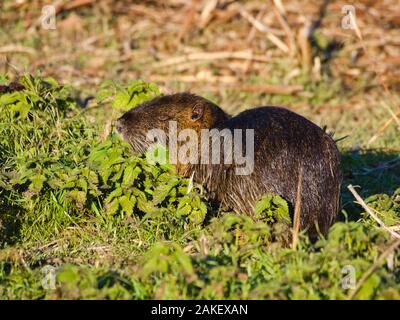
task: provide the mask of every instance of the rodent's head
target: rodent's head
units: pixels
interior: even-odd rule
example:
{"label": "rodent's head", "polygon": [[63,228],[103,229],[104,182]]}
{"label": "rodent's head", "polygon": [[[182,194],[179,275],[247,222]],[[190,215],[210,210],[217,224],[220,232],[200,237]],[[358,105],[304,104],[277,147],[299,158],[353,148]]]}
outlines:
{"label": "rodent's head", "polygon": [[168,140],[169,121],[176,121],[178,131],[185,129],[194,129],[199,135],[201,129],[209,129],[217,127],[229,118],[227,114],[215,104],[206,99],[196,95],[188,93],[177,93],[177,94],[161,96],[137,106],[127,112],[116,121],[116,130],[123,138],[132,145],[134,151],[139,152],[143,152],[147,150],[149,143],[146,138],[147,133],[153,129],[162,129],[166,134]]}

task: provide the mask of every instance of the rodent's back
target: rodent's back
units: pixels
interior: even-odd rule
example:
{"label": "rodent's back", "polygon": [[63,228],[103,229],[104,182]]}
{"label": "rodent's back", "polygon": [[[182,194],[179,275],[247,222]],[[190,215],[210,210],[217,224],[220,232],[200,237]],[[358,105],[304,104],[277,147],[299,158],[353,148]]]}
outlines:
{"label": "rodent's back", "polygon": [[[143,152],[150,146],[146,141],[146,132],[153,128],[167,129],[169,121],[177,121],[178,130],[189,128],[193,129],[198,133],[203,129],[225,129],[234,133],[235,129],[254,129],[254,169],[249,175],[236,175],[235,165],[215,164],[176,164],[177,172],[187,177],[191,177],[193,172],[195,181],[204,184],[209,193],[209,197],[224,208],[251,215],[255,204],[263,195],[270,193],[279,195],[286,199],[293,207],[296,202],[296,194],[300,171],[302,171],[301,218],[301,227],[308,230],[309,235],[316,237],[319,230],[325,235],[335,219],[339,209],[341,180],[340,155],[335,143],[330,136],[312,122],[289,110],[278,107],[261,107],[247,110],[232,118],[216,105],[201,97],[186,93],[182,93],[153,99],[125,113],[117,122],[117,130],[133,147],[134,151]],[[242,145],[247,144],[243,134]]]}
{"label": "rodent's back", "polygon": [[[319,127],[305,118],[289,110],[278,107],[257,107],[243,112],[225,122],[223,127],[231,130],[238,129],[254,129],[254,172],[247,176],[238,176],[234,174],[233,170],[227,175],[225,183],[219,184],[229,188],[224,190],[220,189],[217,193],[224,194],[223,204],[228,207],[235,207],[240,212],[251,214],[255,203],[261,196],[267,193],[272,193],[280,195],[290,202],[293,206],[296,201],[296,195],[299,175],[302,170],[301,227],[309,229],[309,234],[316,235],[318,227],[324,235],[335,219],[340,205],[340,187],[341,183],[340,154],[332,137]],[[245,195],[242,190],[246,190]]]}

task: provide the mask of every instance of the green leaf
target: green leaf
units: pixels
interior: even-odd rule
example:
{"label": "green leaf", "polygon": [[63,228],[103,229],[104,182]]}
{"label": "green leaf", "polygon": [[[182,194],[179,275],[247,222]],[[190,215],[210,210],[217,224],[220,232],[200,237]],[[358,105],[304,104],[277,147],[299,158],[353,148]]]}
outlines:
{"label": "green leaf", "polygon": [[119,198],[119,202],[124,212],[129,215],[132,214],[136,200],[137,199],[133,198],[134,200],[133,202],[131,197],[131,199],[126,195],[124,195]]}
{"label": "green leaf", "polygon": [[181,201],[178,206],[177,213],[177,215],[181,217],[182,216],[188,216],[192,211],[192,207],[187,203],[181,204]]}
{"label": "green leaf", "polygon": [[374,299],[374,295],[376,290],[379,285],[380,281],[380,277],[376,274],[372,274],[363,284],[360,289],[356,296],[357,298],[361,300],[365,300]]}
{"label": "green leaf", "polygon": [[38,174],[30,178],[31,182],[29,189],[39,192],[43,187],[44,181],[46,181],[46,177],[42,175]]}
{"label": "green leaf", "polygon": [[97,103],[101,103],[112,96],[113,95],[113,91],[109,89],[102,89],[96,94],[95,99]]}
{"label": "green leaf", "polygon": [[116,96],[112,105],[112,108],[121,110],[126,111],[130,109],[129,103],[130,101],[130,96],[128,92],[124,90],[123,91],[119,91]]}
{"label": "green leaf", "polygon": [[77,190],[72,190],[68,192],[68,197],[70,198],[77,203],[81,205],[84,205],[86,202],[86,192]]}
{"label": "green leaf", "polygon": [[125,187],[133,185],[136,179],[142,171],[141,168],[132,164],[133,165],[128,165],[125,169],[123,178],[122,182],[122,186]]}
{"label": "green leaf", "polygon": [[57,277],[58,281],[68,284],[75,284],[79,282],[80,278],[78,270],[76,266],[69,265],[65,265],[62,269],[62,270],[58,272]]}
{"label": "green leaf", "polygon": [[15,104],[16,105],[11,106],[11,110],[12,110],[19,113],[19,117],[24,118],[26,118],[31,108],[31,106],[27,103],[24,101],[20,101]]}
{"label": "green leaf", "polygon": [[109,215],[113,215],[118,211],[120,203],[118,198],[116,198],[110,203],[106,205],[106,213]]}
{"label": "green leaf", "polygon": [[18,92],[11,92],[13,93],[8,93],[0,94],[0,106],[5,106],[14,104],[20,100],[21,98],[21,94]]}
{"label": "green leaf", "polygon": [[256,217],[259,218],[264,219],[269,222],[276,222],[274,221],[283,222],[289,224],[291,223],[291,220],[289,212],[289,208],[287,203],[281,196],[268,194],[264,196],[256,203],[254,211]]}
{"label": "green leaf", "polygon": [[174,178],[173,178],[166,184],[161,185],[157,186],[155,190],[154,191],[153,198],[153,202],[155,205],[159,204],[163,201],[164,201],[170,192],[172,188],[179,184],[180,179],[176,177]]}
{"label": "green leaf", "polygon": [[50,85],[53,89],[56,88],[60,87],[59,86],[58,82],[52,77],[47,77],[43,78],[43,81]]}
{"label": "green leaf", "polygon": [[106,204],[111,202],[114,198],[120,197],[122,195],[123,191],[121,187],[118,187],[115,189],[106,197],[105,202]]}
{"label": "green leaf", "polygon": [[76,186],[80,188],[86,193],[88,189],[88,184],[86,180],[87,179],[81,178],[76,181]]}

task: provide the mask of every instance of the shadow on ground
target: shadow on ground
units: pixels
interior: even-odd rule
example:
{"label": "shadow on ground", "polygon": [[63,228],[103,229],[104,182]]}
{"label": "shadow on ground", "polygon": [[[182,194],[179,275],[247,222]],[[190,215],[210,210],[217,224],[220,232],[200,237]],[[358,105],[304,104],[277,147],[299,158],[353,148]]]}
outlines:
{"label": "shadow on ground", "polygon": [[21,225],[21,220],[24,210],[18,206],[5,204],[3,200],[8,196],[0,189],[0,249],[5,246],[14,244],[18,242]]}
{"label": "shadow on ground", "polygon": [[[400,187],[400,152],[386,151],[379,149],[373,149],[375,150],[355,151],[349,150],[342,152],[343,184],[342,185],[342,208],[347,213],[349,220],[356,220],[360,218],[360,214],[363,210],[360,206],[354,203],[354,198],[347,188],[348,185],[359,186],[356,189],[363,199],[369,196],[382,193],[392,195],[395,190]],[[340,214],[338,220],[344,220],[343,214]]]}

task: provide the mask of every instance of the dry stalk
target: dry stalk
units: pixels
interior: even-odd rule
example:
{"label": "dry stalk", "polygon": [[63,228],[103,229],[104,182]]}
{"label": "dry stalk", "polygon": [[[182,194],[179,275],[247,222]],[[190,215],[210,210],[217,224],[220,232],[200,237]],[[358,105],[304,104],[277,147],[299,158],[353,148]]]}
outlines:
{"label": "dry stalk", "polygon": [[373,211],[363,200],[359,194],[356,191],[352,185],[349,185],[348,188],[353,195],[357,201],[357,203],[363,207],[366,211],[380,226],[394,237],[398,239],[400,239],[400,234],[399,234],[395,232],[384,224],[383,222]]}
{"label": "dry stalk", "polygon": [[397,239],[382,253],[371,267],[366,271],[358,282],[356,287],[348,296],[347,300],[352,300],[359,291],[365,282],[379,266],[381,262],[391,254],[400,244],[400,239]]}
{"label": "dry stalk", "polygon": [[292,239],[292,250],[296,250],[298,238],[298,236],[300,228],[300,224],[301,204],[301,200],[302,180],[303,168],[300,168],[300,171],[298,181],[296,199],[294,214],[293,222]]}

